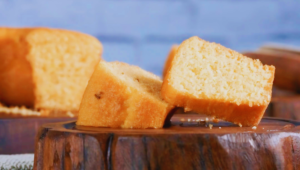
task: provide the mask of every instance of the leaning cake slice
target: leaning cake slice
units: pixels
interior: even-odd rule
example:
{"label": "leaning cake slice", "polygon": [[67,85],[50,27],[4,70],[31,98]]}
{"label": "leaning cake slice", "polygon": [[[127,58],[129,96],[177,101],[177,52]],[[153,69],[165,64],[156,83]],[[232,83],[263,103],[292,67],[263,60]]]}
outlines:
{"label": "leaning cake slice", "polygon": [[79,115],[77,125],[104,127],[138,128],[162,128],[166,117],[169,111],[174,107],[162,100],[160,91],[162,85],[162,81],[159,77],[141,69],[141,68],[118,62],[107,62],[101,61],[95,70],[90,80],[83,96],[79,111]]}
{"label": "leaning cake slice", "polygon": [[259,123],[270,101],[275,70],[274,66],[263,65],[259,60],[254,60],[218,44],[207,42],[195,36],[184,41],[179,47],[171,63],[168,74],[167,73],[162,86],[162,95],[165,100],[171,104],[185,108],[185,110],[191,110],[209,115],[244,126],[253,126]]}

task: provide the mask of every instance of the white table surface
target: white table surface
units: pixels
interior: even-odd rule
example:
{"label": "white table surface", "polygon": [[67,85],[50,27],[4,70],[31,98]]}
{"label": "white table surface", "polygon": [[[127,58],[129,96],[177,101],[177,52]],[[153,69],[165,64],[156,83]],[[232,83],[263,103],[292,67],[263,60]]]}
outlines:
{"label": "white table surface", "polygon": [[22,169],[26,170],[28,169],[32,169],[33,167],[34,158],[34,154],[18,154],[14,155],[0,155],[0,169],[15,169],[13,170]]}

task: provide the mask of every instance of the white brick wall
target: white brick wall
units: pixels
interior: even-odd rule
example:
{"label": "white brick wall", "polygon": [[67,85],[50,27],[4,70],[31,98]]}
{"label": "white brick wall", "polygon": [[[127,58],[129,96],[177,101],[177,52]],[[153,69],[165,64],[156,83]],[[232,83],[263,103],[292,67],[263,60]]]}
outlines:
{"label": "white brick wall", "polygon": [[21,1],[23,0],[2,0],[0,3],[0,26],[16,26],[20,27],[29,26],[45,26],[49,27],[71,29],[87,33],[95,36],[101,40],[104,46],[104,59],[110,61],[118,60],[138,65],[157,74],[161,74],[161,72],[165,58],[172,44],[179,43],[190,36],[197,35],[207,40],[216,42],[239,51],[251,50],[256,48],[265,42],[280,42],[300,46],[300,0],[294,0],[186,0],[91,0],[87,1],[77,0],[53,0],[49,1],[33,0]]}

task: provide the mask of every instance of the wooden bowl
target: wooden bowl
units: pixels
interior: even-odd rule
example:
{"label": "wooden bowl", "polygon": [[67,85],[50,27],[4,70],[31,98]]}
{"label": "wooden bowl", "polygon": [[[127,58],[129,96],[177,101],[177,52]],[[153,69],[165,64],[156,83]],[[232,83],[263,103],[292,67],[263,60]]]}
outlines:
{"label": "wooden bowl", "polygon": [[[67,170],[72,169],[91,170],[107,170],[128,170],[161,169],[166,170],[187,169],[252,169],[256,170],[265,169],[300,169],[300,123],[294,121],[271,118],[264,118],[259,126],[255,129],[251,127],[241,127],[225,122],[214,123],[214,122],[197,121],[205,118],[198,115],[182,114],[172,116],[172,126],[162,129],[120,129],[77,126],[74,121],[69,122],[44,125],[38,134],[36,140],[34,164],[34,169],[38,170],[47,169]],[[214,126],[210,129],[209,124]]]}
{"label": "wooden bowl", "polygon": [[300,93],[299,95],[300,89],[300,54],[296,58],[296,54],[292,54],[281,51],[277,51],[273,50],[271,54],[270,49],[268,53],[250,52],[244,53],[244,55],[255,59],[259,59],[263,64],[273,65],[276,67],[275,74],[274,85],[271,103],[267,109],[265,116],[275,117],[296,120],[300,120]]}
{"label": "wooden bowl", "polygon": [[300,56],[296,57],[289,55],[264,54],[260,53],[252,52],[246,52],[248,53],[244,53],[244,55],[255,59],[259,59],[263,64],[274,65],[276,68],[275,73],[274,86],[281,89],[290,91],[298,93],[300,92]]}
{"label": "wooden bowl", "polygon": [[35,137],[37,133],[39,128],[44,124],[46,123],[50,123],[66,121],[75,120],[75,118],[57,117],[48,118],[42,117],[21,117],[16,116],[12,117],[7,116],[3,117],[0,117],[0,154],[13,154],[30,153],[34,153],[34,145]]}

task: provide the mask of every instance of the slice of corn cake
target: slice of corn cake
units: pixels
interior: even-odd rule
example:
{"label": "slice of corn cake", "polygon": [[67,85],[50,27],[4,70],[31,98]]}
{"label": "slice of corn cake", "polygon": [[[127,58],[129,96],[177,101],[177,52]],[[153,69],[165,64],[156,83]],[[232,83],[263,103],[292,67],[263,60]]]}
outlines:
{"label": "slice of corn cake", "polygon": [[84,93],[80,107],[77,125],[104,127],[129,128],[162,128],[168,113],[174,107],[162,100],[160,89],[161,91],[162,81],[159,77],[136,66],[132,66],[125,63],[117,62],[107,62],[101,61],[95,70]]}
{"label": "slice of corn cake", "polygon": [[199,113],[203,113],[209,115],[244,126],[251,126],[258,125],[271,99],[272,86],[276,67],[264,65],[258,60],[254,60],[234,51],[215,43],[211,43],[203,40],[197,37],[191,37],[183,42],[179,47],[170,65],[162,86],[162,95],[165,101],[180,107],[184,107],[186,111],[192,110]]}

